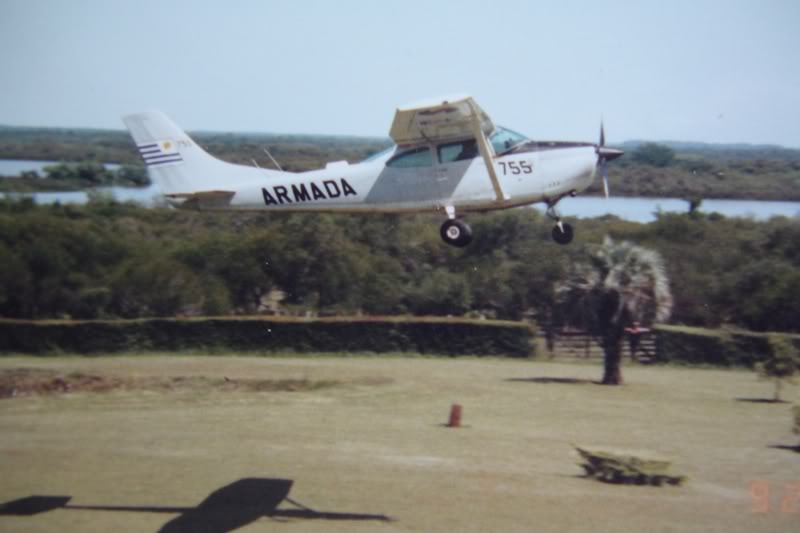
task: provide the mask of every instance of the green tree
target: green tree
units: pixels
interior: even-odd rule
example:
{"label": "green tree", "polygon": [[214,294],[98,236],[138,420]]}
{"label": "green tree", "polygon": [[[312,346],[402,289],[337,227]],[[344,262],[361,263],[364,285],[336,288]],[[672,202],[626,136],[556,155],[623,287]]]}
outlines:
{"label": "green tree", "polygon": [[371,260],[369,267],[361,280],[362,290],[362,309],[365,313],[373,315],[382,315],[403,314],[406,310],[403,301],[405,289],[405,277],[399,262],[384,256],[380,256]]}
{"label": "green tree", "polygon": [[432,271],[426,271],[418,276],[416,281],[417,285],[409,291],[408,299],[410,308],[417,314],[424,315],[462,315],[469,310],[472,302],[470,288],[466,278],[463,274],[452,273],[440,268]]}
{"label": "green tree", "polygon": [[128,186],[148,186],[151,182],[144,166],[122,165],[115,172],[115,180],[118,184]]}
{"label": "green tree", "polygon": [[19,176],[20,178],[24,179],[35,180],[40,178],[40,177],[37,171],[33,170],[25,170],[27,171],[22,171]]}
{"label": "green tree", "polygon": [[669,147],[655,143],[645,143],[634,150],[631,156],[634,161],[640,163],[657,167],[665,167],[671,164],[675,156],[675,152]]}
{"label": "green tree", "polygon": [[[216,298],[215,310],[226,307],[221,302],[227,301],[227,305],[232,305],[236,311],[251,314],[258,311],[262,297],[268,293],[272,287],[272,281],[265,271],[266,265],[262,257],[261,240],[256,238],[235,241],[230,239],[210,238],[195,242],[190,241],[175,252],[175,258],[197,274],[203,275],[208,280],[215,279],[220,286],[215,286],[209,296]],[[223,290],[226,294],[224,298],[218,292]]]}
{"label": "green tree", "polygon": [[28,317],[34,304],[31,274],[25,261],[20,256],[18,252],[0,242],[0,316],[11,317]]}
{"label": "green tree", "polygon": [[296,304],[329,312],[351,312],[361,306],[360,290],[365,271],[365,259],[368,255],[369,249],[359,244],[357,230],[350,234],[346,225],[352,218],[330,215],[290,214],[277,232],[264,246],[263,260],[267,266],[269,275],[274,277],[278,286],[287,293],[287,303]]}
{"label": "green tree", "polygon": [[694,196],[685,200],[689,203],[688,209],[688,213],[691,219],[697,219],[701,215],[700,210],[703,201],[702,197],[698,196]]}
{"label": "green tree", "polygon": [[617,385],[622,383],[621,364],[621,354],[625,328],[636,322],[646,326],[666,319],[671,311],[672,299],[667,276],[661,257],[657,252],[625,241],[618,243],[607,237],[596,252],[588,255],[584,261],[575,264],[567,279],[558,289],[558,305],[559,315],[564,322],[582,327],[601,339],[604,355],[604,367],[603,384]]}
{"label": "green tree", "polygon": [[158,251],[146,250],[131,258],[121,265],[111,283],[110,305],[115,315],[126,318],[175,316],[180,314],[193,315],[200,314],[205,307],[205,290],[208,286],[208,282],[201,279],[185,266],[173,259],[159,255]]}
{"label": "green tree", "polygon": [[797,329],[797,316],[800,316],[800,275],[795,264],[773,258],[761,258],[750,262],[737,269],[732,270],[722,277],[729,294],[728,301],[730,317],[733,322],[758,331],[791,331]]}
{"label": "green tree", "polygon": [[773,401],[777,403],[782,401],[780,395],[784,383],[792,383],[795,375],[800,373],[800,358],[798,355],[798,350],[793,345],[791,340],[784,335],[770,334],[768,338],[770,350],[765,361],[762,362],[757,365],[757,371],[761,377],[774,381],[775,388],[774,391]]}
{"label": "green tree", "polygon": [[109,184],[113,182],[114,175],[100,163],[94,162],[84,162],[80,163],[62,163],[55,165],[45,167],[44,171],[47,178],[59,180],[72,181],[91,186]]}

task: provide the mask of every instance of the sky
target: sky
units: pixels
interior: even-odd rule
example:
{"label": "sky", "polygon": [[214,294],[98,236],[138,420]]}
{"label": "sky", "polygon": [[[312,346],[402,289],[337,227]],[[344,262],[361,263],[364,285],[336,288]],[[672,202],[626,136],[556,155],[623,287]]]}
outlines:
{"label": "sky", "polygon": [[439,95],[470,93],[496,122],[537,139],[596,141],[602,119],[610,143],[634,139],[764,143],[800,148],[800,0],[587,0],[583,1],[365,0],[218,0],[0,0],[0,125],[121,128],[120,115],[154,108],[164,111],[186,130],[332,134],[386,136],[397,106]]}

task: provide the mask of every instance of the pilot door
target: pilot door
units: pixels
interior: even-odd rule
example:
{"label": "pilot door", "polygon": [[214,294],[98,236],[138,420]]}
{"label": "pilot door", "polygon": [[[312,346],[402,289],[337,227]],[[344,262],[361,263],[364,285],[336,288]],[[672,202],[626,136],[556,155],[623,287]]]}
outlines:
{"label": "pilot door", "polygon": [[456,190],[465,178],[470,167],[474,161],[479,155],[477,145],[474,139],[463,140],[463,141],[443,143],[436,147],[436,154],[435,179],[439,198],[444,202],[453,198]]}

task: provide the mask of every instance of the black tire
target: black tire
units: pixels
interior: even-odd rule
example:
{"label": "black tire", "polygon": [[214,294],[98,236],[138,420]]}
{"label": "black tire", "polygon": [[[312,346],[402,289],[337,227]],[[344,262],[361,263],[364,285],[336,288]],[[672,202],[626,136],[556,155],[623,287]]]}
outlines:
{"label": "black tire", "polygon": [[561,245],[565,245],[570,243],[573,239],[574,235],[573,229],[571,225],[563,222],[560,226],[558,225],[555,226],[552,231],[552,237],[555,242]]}
{"label": "black tire", "polygon": [[470,226],[461,220],[455,219],[449,219],[443,223],[440,229],[440,234],[443,241],[450,245],[458,247],[466,247],[472,240],[472,231]]}

